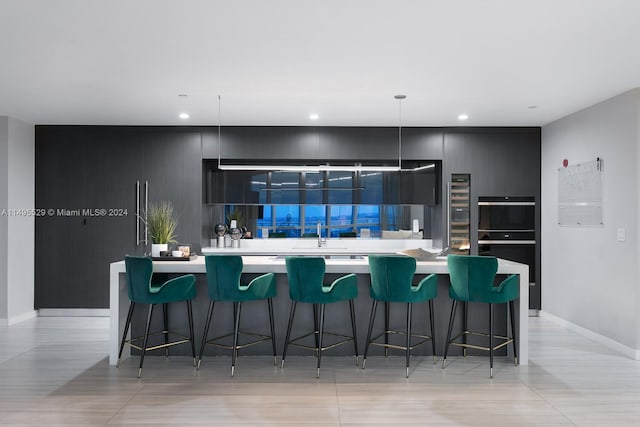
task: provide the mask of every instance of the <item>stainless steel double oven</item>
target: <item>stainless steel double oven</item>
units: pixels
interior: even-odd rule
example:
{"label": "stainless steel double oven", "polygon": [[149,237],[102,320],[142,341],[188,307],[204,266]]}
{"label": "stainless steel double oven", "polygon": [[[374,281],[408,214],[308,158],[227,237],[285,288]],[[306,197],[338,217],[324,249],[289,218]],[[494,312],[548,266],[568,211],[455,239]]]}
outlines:
{"label": "stainless steel double oven", "polygon": [[518,197],[501,196],[497,197],[478,197],[478,255],[488,255],[523,263],[529,265],[530,299],[530,309],[540,309],[540,288],[536,284],[536,246],[535,219],[536,205],[534,197]]}

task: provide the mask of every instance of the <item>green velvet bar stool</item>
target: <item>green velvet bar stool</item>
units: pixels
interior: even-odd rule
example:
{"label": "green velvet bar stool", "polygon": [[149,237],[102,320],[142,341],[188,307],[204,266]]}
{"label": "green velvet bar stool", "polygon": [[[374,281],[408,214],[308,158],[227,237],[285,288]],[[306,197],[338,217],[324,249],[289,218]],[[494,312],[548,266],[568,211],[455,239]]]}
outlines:
{"label": "green velvet bar stool", "polygon": [[[286,257],[286,266],[289,285],[289,293],[291,301],[291,307],[282,358],[282,368],[284,364],[288,345],[314,350],[317,357],[317,378],[319,378],[322,352],[353,340],[357,367],[358,363],[358,351],[354,301],[357,297],[357,278],[355,274],[349,274],[338,278],[331,283],[325,283],[324,279],[326,267],[324,257],[295,257]],[[351,336],[324,331],[325,313],[325,305],[344,301],[349,301],[352,332]],[[290,339],[297,303],[312,303],[314,319],[314,330],[296,338]],[[340,341],[324,347],[324,335],[330,335],[338,337]],[[314,334],[315,346],[300,344],[299,341]]]}
{"label": "green velvet bar stool", "polygon": [[[461,347],[465,349],[470,348],[488,351],[490,358],[490,377],[493,378],[493,363],[494,351],[513,343],[514,362],[517,366],[517,343],[514,301],[519,298],[519,280],[518,275],[510,275],[495,287],[494,282],[498,266],[497,258],[488,256],[458,255],[447,255],[447,261],[450,278],[449,296],[453,299],[443,360],[443,370],[445,366],[449,344]],[[477,302],[489,304],[489,333],[470,331],[467,325],[467,308],[469,302]],[[494,304],[507,303],[510,317],[512,337],[504,336],[495,336],[494,331]],[[457,304],[460,300],[464,304],[464,320],[463,331],[451,339]],[[466,339],[468,335],[488,337],[488,347],[468,344]],[[500,343],[494,346],[494,339],[499,339]],[[463,342],[455,342],[462,337]]]}
{"label": "green velvet bar stool", "polygon": [[[136,349],[141,351],[138,378],[140,378],[146,351],[165,348],[165,356],[168,356],[168,348],[175,345],[191,342],[194,367],[196,361],[193,322],[192,299],[196,297],[195,276],[191,274],[181,276],[165,281],[157,282],[153,275],[153,263],[150,258],[144,257],[125,256],[126,278],[130,304],[118,356],[118,364],[121,357],[125,343]],[[189,337],[168,330],[168,303],[185,301],[187,306]],[[134,310],[137,304],[148,304],[149,308],[144,336],[126,340]],[[150,333],[150,328],[154,307],[158,304],[162,304],[163,310],[163,331]],[[164,344],[149,346],[149,335],[164,335]],[[171,334],[180,338],[175,341],[169,341]],[[141,346],[134,343],[143,341]]]}
{"label": "green velvet bar stool", "polygon": [[[421,279],[417,285],[413,285],[413,280],[416,268],[416,258],[400,255],[369,255],[368,258],[371,280],[370,296],[373,299],[363,360],[362,368],[365,368],[369,345],[381,346],[385,348],[385,356],[388,356],[388,348],[404,350],[406,359],[406,377],[409,377],[410,352],[418,346],[431,340],[434,363],[436,359],[434,315],[433,301],[437,296],[437,275],[431,274]],[[413,303],[428,302],[430,322],[431,336],[412,333],[412,313]],[[405,331],[391,330],[389,326],[389,316],[390,306],[392,302],[407,304],[407,318]],[[376,314],[377,306],[380,301],[385,302],[385,326],[384,331],[375,337],[371,339]],[[405,336],[405,346],[389,344],[389,334],[399,334]],[[412,344],[412,338],[417,338],[421,341]],[[384,342],[377,341],[384,336]]]}
{"label": "green velvet bar stool", "polygon": [[[206,255],[205,260],[206,272],[210,302],[202,340],[197,369],[200,368],[205,347],[208,344],[232,350],[232,357],[231,376],[234,376],[238,350],[266,341],[271,340],[274,360],[274,365],[277,364],[274,326],[273,305],[272,298],[276,297],[276,279],[274,273],[263,274],[253,279],[247,284],[242,284],[243,262],[241,256],[233,255]],[[240,331],[240,326],[242,302],[267,300],[271,336],[245,331]],[[216,301],[221,302],[233,302],[234,318],[234,331],[208,340],[207,339]],[[239,345],[239,335],[251,336],[255,339]],[[231,345],[222,343],[229,336],[233,336]]]}

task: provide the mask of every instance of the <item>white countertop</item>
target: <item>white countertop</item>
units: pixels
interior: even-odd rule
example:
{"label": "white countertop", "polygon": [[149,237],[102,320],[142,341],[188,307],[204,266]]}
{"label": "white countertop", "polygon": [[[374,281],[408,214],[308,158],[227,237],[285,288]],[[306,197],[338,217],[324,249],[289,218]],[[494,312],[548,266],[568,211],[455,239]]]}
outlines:
{"label": "white countertop", "polygon": [[283,239],[239,239],[239,248],[227,247],[223,248],[211,247],[202,248],[202,254],[221,254],[254,255],[258,256],[265,255],[346,255],[391,254],[404,250],[419,248],[437,253],[441,250],[432,247],[432,241],[427,239],[361,239],[357,238],[329,239],[323,242],[322,246],[318,247],[318,238],[308,238],[294,239],[287,238]]}

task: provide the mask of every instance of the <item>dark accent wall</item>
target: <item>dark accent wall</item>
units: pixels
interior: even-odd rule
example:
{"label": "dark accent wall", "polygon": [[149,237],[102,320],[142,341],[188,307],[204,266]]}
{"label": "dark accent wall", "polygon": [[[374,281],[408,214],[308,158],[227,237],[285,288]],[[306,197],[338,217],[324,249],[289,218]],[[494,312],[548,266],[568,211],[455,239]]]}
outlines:
{"label": "dark accent wall", "polygon": [[35,282],[35,308],[109,308],[109,263],[123,259],[126,254],[142,255],[146,248],[136,245],[136,181],[141,182],[141,192],[144,192],[144,181],[148,182],[148,201],[172,200],[178,221],[177,234],[179,241],[199,244],[201,236],[201,196],[202,178],[201,135],[200,130],[189,128],[146,127],[66,126],[36,126],[36,206],[55,213],[36,219]]}

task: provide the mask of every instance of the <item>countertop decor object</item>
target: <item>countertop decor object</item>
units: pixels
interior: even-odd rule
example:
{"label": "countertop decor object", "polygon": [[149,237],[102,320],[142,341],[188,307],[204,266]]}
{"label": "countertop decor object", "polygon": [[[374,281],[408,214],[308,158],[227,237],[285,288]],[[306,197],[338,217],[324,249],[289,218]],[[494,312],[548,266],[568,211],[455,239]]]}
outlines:
{"label": "countertop decor object", "polygon": [[145,214],[147,228],[152,241],[152,257],[158,257],[161,251],[167,251],[169,243],[177,243],[175,239],[175,231],[178,223],[174,217],[174,209],[171,201],[162,201],[155,204],[151,203],[148,210]]}
{"label": "countertop decor object", "polygon": [[157,257],[153,256],[150,258],[154,261],[192,261],[197,260],[198,256],[194,254],[192,254],[188,257],[184,256],[177,257],[171,256],[159,256]]}
{"label": "countertop decor object", "polygon": [[217,247],[220,248],[224,248],[225,246],[225,241],[224,237],[227,232],[227,228],[226,224],[225,224],[220,223],[215,225],[214,231],[217,236]]}
{"label": "countertop decor object", "polygon": [[243,232],[240,228],[234,227],[236,228],[231,228],[230,233],[229,233],[232,240],[232,247],[235,248],[239,248],[240,244],[239,239],[243,236]]}

